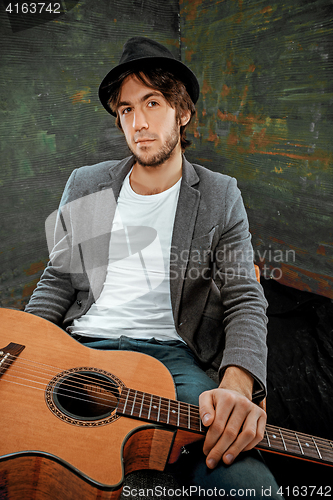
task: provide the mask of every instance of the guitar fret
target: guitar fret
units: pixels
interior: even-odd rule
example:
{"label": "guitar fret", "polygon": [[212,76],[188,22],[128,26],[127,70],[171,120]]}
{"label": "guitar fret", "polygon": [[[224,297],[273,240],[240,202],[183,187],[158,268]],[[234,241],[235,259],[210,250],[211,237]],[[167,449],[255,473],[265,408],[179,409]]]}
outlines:
{"label": "guitar fret", "polygon": [[310,435],[299,433],[286,429],[280,429],[276,427],[268,425],[265,430],[265,435],[263,440],[258,445],[258,449],[269,449],[274,452],[284,452],[300,458],[307,458],[318,462],[322,461],[331,464],[333,463],[333,443],[318,437],[315,438]]}
{"label": "guitar fret", "polygon": [[[329,446],[325,446],[325,444],[322,444],[321,449],[321,454],[323,458],[323,460],[326,460],[330,462],[333,462],[333,444],[331,440],[328,445]],[[316,438],[317,440],[318,443],[318,438]]]}
{"label": "guitar fret", "polygon": [[283,436],[280,428],[279,427],[279,432],[282,440],[285,451],[287,451],[287,449]]}
{"label": "guitar fret", "polygon": [[304,454],[304,455],[314,459],[318,459],[318,453],[312,440],[311,437],[304,434],[298,433],[299,440],[301,444]]}
{"label": "guitar fret", "polygon": [[153,421],[177,427],[195,432],[204,432],[198,407],[177,401],[132,389],[124,388],[119,401],[117,410],[119,414],[144,420]]}
{"label": "guitar fret", "polygon": [[317,445],[313,437],[312,436],[312,440],[315,446],[317,452],[320,459],[322,460],[322,457]]}
{"label": "guitar fret", "polygon": [[133,415],[134,408],[135,406],[135,402],[137,395],[137,391],[135,391],[135,393],[132,406],[131,415]]}
{"label": "guitar fret", "polygon": [[159,409],[160,411],[159,403],[159,399],[161,399],[157,396],[153,396],[152,399],[152,409],[151,413],[150,420],[157,421],[159,421]]}
{"label": "guitar fret", "polygon": [[160,398],[160,412],[158,421],[162,423],[168,424],[170,420],[170,399],[164,398]]}
{"label": "guitar fret", "polygon": [[144,401],[145,393],[143,393],[141,404],[139,415],[139,418],[141,418],[143,406]]}
{"label": "guitar fret", "polygon": [[268,447],[271,447],[270,441],[266,428],[265,431],[265,436],[267,440]]}
{"label": "guitar fret", "polygon": [[[281,429],[279,429],[279,432],[283,440],[283,444],[284,450],[297,456],[301,456],[302,447],[297,435],[293,431],[289,431],[285,430],[284,431],[286,434],[286,441],[283,436]],[[286,442],[288,442],[288,447],[286,443]]]}
{"label": "guitar fret", "polygon": [[169,400],[169,409],[168,418],[169,418],[167,423],[174,426],[177,426],[178,418],[178,403],[177,401]]}
{"label": "guitar fret", "polygon": [[297,433],[295,431],[295,434],[299,447],[301,451],[302,455],[304,455],[304,452],[302,446],[298,437]]}
{"label": "guitar fret", "polygon": [[188,428],[188,419],[186,415],[187,407],[188,405],[185,403],[180,402],[179,417],[179,427],[182,428]]}
{"label": "guitar fret", "polygon": [[[200,416],[199,407],[182,402],[130,389],[123,387],[121,393],[117,409],[118,414],[128,415],[133,417],[150,421],[155,421],[190,431],[204,433],[205,429],[202,423]],[[291,430],[278,428],[267,424],[263,440],[258,445],[258,449],[269,449],[274,452],[280,452],[306,459],[307,458],[319,462],[333,463],[333,441],[328,440],[301,433],[297,433]]]}
{"label": "guitar fret", "polygon": [[267,435],[267,442],[269,443],[269,447],[274,449],[275,448],[278,450],[283,451],[284,449],[283,442],[276,427],[275,429],[267,427],[266,429]]}
{"label": "guitar fret", "polygon": [[128,399],[130,391],[131,390],[127,389],[127,394],[125,403],[122,411],[123,411],[124,414],[125,412],[125,411],[128,401]]}
{"label": "guitar fret", "polygon": [[177,423],[177,427],[181,426],[180,425],[180,403],[178,400],[178,410]]}
{"label": "guitar fret", "polygon": [[158,423],[160,421],[160,417],[161,403],[161,397],[159,398],[158,413],[157,419]]}
{"label": "guitar fret", "polygon": [[299,438],[303,447],[304,455],[309,457],[315,460],[322,460],[331,463],[333,462],[333,449],[332,442],[316,437],[316,441],[312,436],[304,434],[299,434]]}
{"label": "guitar fret", "polygon": [[152,405],[153,395],[151,395],[150,403],[149,408],[148,419],[149,421],[151,413]]}
{"label": "guitar fret", "polygon": [[200,416],[199,409],[197,409],[194,407],[192,407],[192,430],[198,431],[202,432],[202,424]]}

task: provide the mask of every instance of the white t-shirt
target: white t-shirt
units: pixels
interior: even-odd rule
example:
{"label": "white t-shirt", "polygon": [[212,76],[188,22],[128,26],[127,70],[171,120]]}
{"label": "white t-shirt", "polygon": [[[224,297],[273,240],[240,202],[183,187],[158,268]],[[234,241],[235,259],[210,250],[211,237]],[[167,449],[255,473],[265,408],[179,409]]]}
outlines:
{"label": "white t-shirt", "polygon": [[155,338],[159,340],[182,340],[176,331],[172,311],[170,293],[170,277],[169,273],[171,240],[181,180],[167,190],[157,194],[145,196],[135,193],[130,186],[129,173],[125,179],[119,195],[111,233],[107,274],[101,294],[85,315],[74,321],[70,328],[71,332],[90,337],[117,338],[123,335],[135,338]]}

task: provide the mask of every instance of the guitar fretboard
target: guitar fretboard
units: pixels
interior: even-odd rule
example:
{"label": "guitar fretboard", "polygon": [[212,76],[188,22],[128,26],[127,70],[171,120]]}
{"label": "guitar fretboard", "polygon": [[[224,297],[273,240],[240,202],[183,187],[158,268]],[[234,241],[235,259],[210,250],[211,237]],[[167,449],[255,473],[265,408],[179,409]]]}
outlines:
{"label": "guitar fretboard", "polygon": [[313,461],[322,463],[333,466],[333,445],[332,441],[302,433],[295,432],[291,430],[279,428],[268,424],[266,427],[264,439],[256,447],[264,450],[273,451]]}
{"label": "guitar fretboard", "polygon": [[[122,390],[117,409],[117,414],[142,420],[161,424],[197,433],[204,435],[206,431],[201,421],[199,413],[199,408],[196,406],[124,387]],[[267,424],[264,439],[255,447],[262,450],[275,452],[317,462],[324,464],[333,466],[333,442],[325,439],[301,433],[297,433],[291,430],[285,429]]]}
{"label": "guitar fretboard", "polygon": [[142,420],[159,423],[198,433],[205,433],[199,414],[198,407],[185,403],[138,391],[125,387],[122,391],[119,403],[117,409],[117,414],[121,414],[128,417],[133,417]]}

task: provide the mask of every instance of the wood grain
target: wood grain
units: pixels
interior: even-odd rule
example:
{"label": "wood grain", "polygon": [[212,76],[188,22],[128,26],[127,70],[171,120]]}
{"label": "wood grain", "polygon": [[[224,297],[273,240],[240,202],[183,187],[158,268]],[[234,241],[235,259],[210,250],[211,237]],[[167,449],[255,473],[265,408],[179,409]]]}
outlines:
{"label": "wood grain", "polygon": [[[144,467],[163,470],[169,455],[174,433],[131,418],[122,417],[106,425],[72,425],[54,415],[47,406],[45,399],[45,388],[55,374],[74,367],[97,367],[118,376],[125,385],[130,385],[137,390],[147,390],[156,395],[175,399],[174,383],[166,367],[153,358],[139,353],[124,351],[101,351],[85,347],[74,340],[61,329],[41,318],[19,311],[0,309],[0,336],[2,348],[11,341],[27,346],[18,358],[2,376],[0,385],[1,417],[0,445],[2,485],[10,489],[15,482],[13,477],[20,476],[16,487],[21,489],[20,482],[24,483],[27,473],[24,468],[30,471],[28,482],[41,484],[48,475],[48,482],[64,468],[68,481],[77,476],[93,490],[119,489],[125,473]],[[22,499],[13,492],[9,498]],[[55,494],[55,496],[42,498],[66,498]],[[142,432],[147,426],[147,433]],[[57,492],[58,485],[53,486]]]}

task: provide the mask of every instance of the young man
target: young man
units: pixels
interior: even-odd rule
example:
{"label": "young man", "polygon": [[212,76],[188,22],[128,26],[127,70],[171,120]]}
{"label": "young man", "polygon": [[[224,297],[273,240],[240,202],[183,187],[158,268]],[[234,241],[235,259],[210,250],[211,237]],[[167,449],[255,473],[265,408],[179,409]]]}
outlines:
{"label": "young man", "polygon": [[[187,482],[205,488],[255,488],[259,498],[262,487],[278,490],[274,479],[255,452],[238,454],[251,450],[263,437],[267,414],[256,404],[265,397],[266,333],[265,298],[255,276],[247,218],[239,190],[234,179],[188,163],[182,153],[189,144],[184,133],[195,111],[194,105],[199,95],[199,86],[195,75],[163,46],[147,38],[135,37],[126,43],[118,66],[112,69],[100,85],[100,99],[106,110],[116,117],[116,122],[123,132],[132,156],[121,161],[112,161],[78,169],[73,172],[64,191],[55,232],[55,243],[49,263],[26,309],[63,326],[74,337],[89,346],[102,349],[125,349],[138,350],[158,358],[168,367],[174,378],[178,399],[199,405],[202,421],[208,429],[202,452],[190,453]],[[211,365],[219,368],[220,383],[218,388],[203,370]]]}

